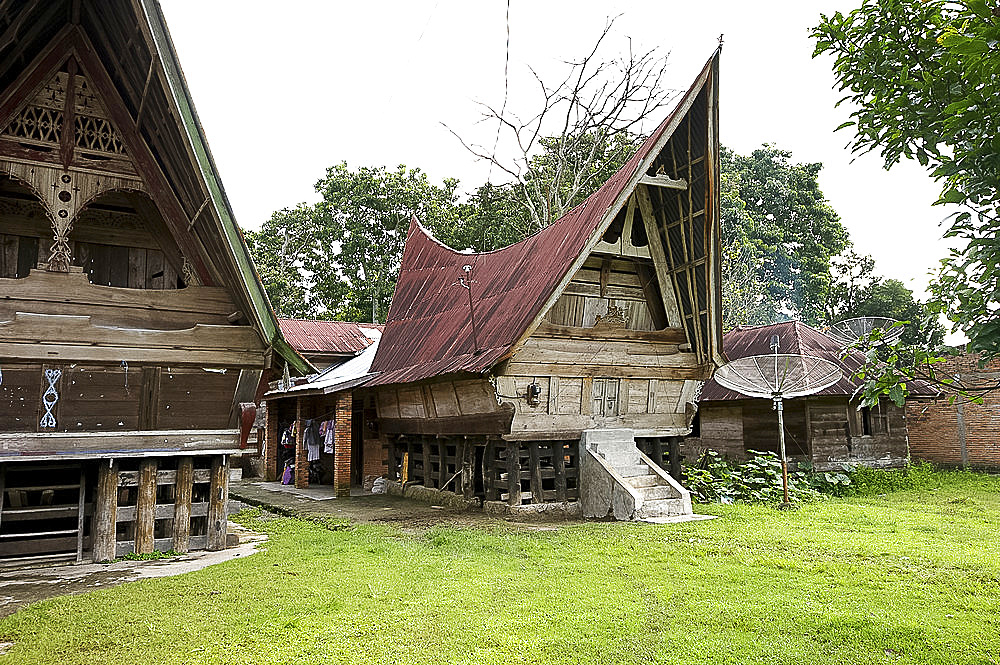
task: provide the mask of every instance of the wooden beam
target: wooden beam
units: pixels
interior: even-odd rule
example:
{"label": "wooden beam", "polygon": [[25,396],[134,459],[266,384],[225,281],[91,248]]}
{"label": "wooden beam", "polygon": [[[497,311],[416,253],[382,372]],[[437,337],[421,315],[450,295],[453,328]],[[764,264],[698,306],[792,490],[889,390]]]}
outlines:
{"label": "wooden beam", "polygon": [[116,558],[116,539],[118,483],[119,468],[117,460],[102,460],[98,466],[98,478],[94,501],[94,510],[92,530],[92,557],[95,562],[109,561]]}
{"label": "wooden beam", "polygon": [[639,181],[640,184],[645,185],[662,187],[670,189],[684,190],[688,189],[688,182],[683,179],[673,179],[665,175],[659,174],[654,176],[644,175]]}
{"label": "wooden beam", "polygon": [[227,514],[229,471],[229,460],[227,455],[213,457],[211,471],[210,496],[209,501],[207,549],[213,551],[225,549],[226,544],[228,515]]}
{"label": "wooden beam", "polygon": [[157,463],[155,459],[145,459],[140,462],[137,494],[136,513],[134,525],[135,539],[135,553],[140,554],[150,554],[154,548],[155,513],[156,507],[156,477]]}
{"label": "wooden beam", "polygon": [[[83,561],[84,538],[86,519],[86,470],[82,464],[80,470],[79,483],[77,517],[78,521],[77,526],[78,533],[77,538],[77,546],[76,559],[78,563]],[[0,492],[2,492],[2,487],[0,487]],[[1,513],[3,508],[0,508]]]}
{"label": "wooden beam", "polygon": [[[681,316],[676,293],[676,280],[672,274],[671,263],[660,235],[658,222],[654,212],[649,192],[645,187],[639,186],[635,194],[638,200],[641,214],[645,226],[651,257],[653,261],[663,307],[668,320],[668,324],[683,329],[683,320]],[[665,284],[663,279],[670,283]]]}
{"label": "wooden beam", "polygon": [[177,471],[174,485],[175,489],[175,500],[173,520],[173,549],[178,552],[189,552],[190,528],[194,474],[193,458],[189,456],[184,456],[177,459]]}

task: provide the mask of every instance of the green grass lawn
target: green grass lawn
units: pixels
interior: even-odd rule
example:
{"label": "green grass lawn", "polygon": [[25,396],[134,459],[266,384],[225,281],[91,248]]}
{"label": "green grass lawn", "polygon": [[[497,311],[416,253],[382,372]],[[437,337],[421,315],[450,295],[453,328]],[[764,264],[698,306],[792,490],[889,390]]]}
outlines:
{"label": "green grass lawn", "polygon": [[825,500],[788,513],[761,506],[698,506],[720,519],[679,525],[596,523],[561,525],[556,530],[536,530],[510,525],[488,528],[437,528],[416,536],[392,528],[362,525],[333,531],[311,522],[243,515],[245,523],[270,535],[265,552],[179,577],[146,581],[36,604],[0,622],[0,637],[16,644],[0,663],[498,663],[1000,663],[1000,478],[946,472],[933,476],[935,488],[873,497]]}

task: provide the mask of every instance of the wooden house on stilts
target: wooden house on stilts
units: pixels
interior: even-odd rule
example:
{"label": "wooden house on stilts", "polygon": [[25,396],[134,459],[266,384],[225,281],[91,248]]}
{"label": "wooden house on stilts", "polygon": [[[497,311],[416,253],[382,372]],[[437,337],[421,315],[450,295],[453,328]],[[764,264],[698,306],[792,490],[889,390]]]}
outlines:
{"label": "wooden house on stilts", "polygon": [[578,502],[585,514],[627,517],[684,511],[686,493],[660,467],[691,425],[697,392],[721,360],[719,221],[718,53],[714,54],[672,112],[625,165],[584,202],[533,237],[497,251],[478,254],[458,253],[437,242],[415,220],[409,229],[397,288],[371,371],[377,374],[365,387],[375,392],[380,433],[389,450],[389,477],[513,507],[533,504]]}
{"label": "wooden house on stilts", "polygon": [[266,370],[304,372],[310,368],[282,338],[230,211],[156,0],[23,0],[0,4],[0,556],[53,555],[109,560],[126,553],[225,547],[229,455],[241,453],[241,424],[250,426],[240,404],[253,402],[261,374]]}

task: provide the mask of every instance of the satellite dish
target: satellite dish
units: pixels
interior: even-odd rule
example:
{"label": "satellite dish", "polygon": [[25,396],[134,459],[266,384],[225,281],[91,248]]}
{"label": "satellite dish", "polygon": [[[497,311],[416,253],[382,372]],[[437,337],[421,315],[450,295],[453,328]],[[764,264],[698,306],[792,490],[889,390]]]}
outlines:
{"label": "satellite dish", "polygon": [[775,334],[771,340],[772,355],[751,356],[737,359],[720,367],[715,373],[714,378],[721,386],[751,397],[771,399],[778,414],[778,423],[784,502],[781,507],[790,507],[787,480],[787,457],[785,444],[783,418],[783,399],[814,394],[838,382],[843,376],[840,366],[834,362],[810,356],[777,353],[780,343]]}
{"label": "satellite dish", "polygon": [[771,399],[796,397],[816,393],[839,381],[843,376],[840,366],[828,360],[805,355],[775,354],[740,358],[724,365],[716,371],[714,378],[722,386],[748,396]]}
{"label": "satellite dish", "polygon": [[898,340],[903,333],[904,327],[896,320],[885,317],[857,317],[844,320],[832,325],[825,333],[837,341],[844,347],[855,344],[862,340],[866,340],[873,331],[880,330],[881,334],[880,338],[872,342],[877,345],[891,344]]}

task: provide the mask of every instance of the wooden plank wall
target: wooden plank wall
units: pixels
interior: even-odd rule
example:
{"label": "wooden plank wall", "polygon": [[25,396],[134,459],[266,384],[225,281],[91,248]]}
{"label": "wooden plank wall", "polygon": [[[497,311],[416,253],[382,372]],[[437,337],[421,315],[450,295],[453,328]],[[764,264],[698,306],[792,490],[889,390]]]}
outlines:
{"label": "wooden plank wall", "polygon": [[644,266],[650,262],[639,259],[632,260],[591,255],[568,285],[563,294],[546,314],[545,319],[554,324],[568,326],[593,327],[598,318],[606,315],[610,305],[624,309],[628,328],[634,330],[650,331],[655,329],[640,274],[639,262]]}

